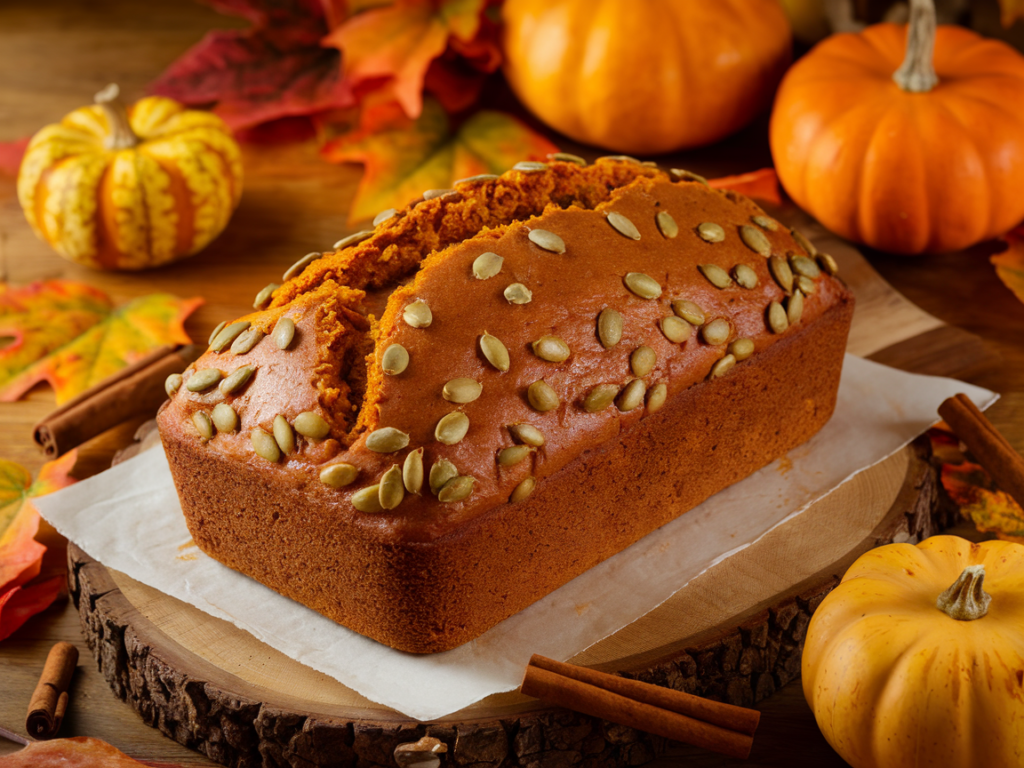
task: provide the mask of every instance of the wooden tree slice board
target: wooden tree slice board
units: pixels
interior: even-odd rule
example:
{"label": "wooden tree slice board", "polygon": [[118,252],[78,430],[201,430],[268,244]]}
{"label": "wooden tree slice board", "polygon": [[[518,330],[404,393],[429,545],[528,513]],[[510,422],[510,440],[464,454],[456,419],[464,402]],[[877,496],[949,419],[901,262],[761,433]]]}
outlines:
{"label": "wooden tree slice board", "polygon": [[[69,550],[71,587],[87,638],[112,689],[162,732],[226,765],[343,766],[391,763],[394,746],[429,733],[447,741],[454,765],[499,765],[512,757],[519,765],[573,765],[584,754],[600,763],[639,765],[664,750],[664,740],[563,710],[552,709],[516,693],[495,695],[440,721],[425,725],[374,703],[336,681],[284,656],[237,628],[103,566],[72,545]],[[798,676],[804,633],[811,613],[856,556],[870,548],[891,541],[915,541],[945,526],[948,513],[939,503],[935,468],[928,462],[926,441],[920,440],[852,480],[802,514],[700,576],[656,610],[576,657],[573,661],[749,706]]]}

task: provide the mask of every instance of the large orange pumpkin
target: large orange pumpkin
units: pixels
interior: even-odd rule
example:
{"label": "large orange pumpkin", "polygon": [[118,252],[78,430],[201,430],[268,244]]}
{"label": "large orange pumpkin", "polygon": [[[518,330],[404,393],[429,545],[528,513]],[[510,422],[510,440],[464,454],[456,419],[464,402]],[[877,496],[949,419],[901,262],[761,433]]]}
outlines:
{"label": "large orange pumpkin", "polygon": [[146,97],[127,110],[119,103],[117,86],[110,86],[96,95],[97,105],[76,109],[59,123],[45,127],[32,138],[21,165],[18,181],[19,200],[32,229],[65,257],[80,264],[103,269],[135,270],[159,265],[198,252],[222,231],[241,198],[242,170],[239,150],[223,122],[212,113],[190,110],[167,98]]}
{"label": "large orange pumpkin", "polygon": [[712,143],[739,129],[766,106],[791,57],[790,27],[778,0],[506,0],[502,9],[504,23],[505,75],[519,98],[542,121],[573,139],[608,149],[636,154],[653,154]]}
{"label": "large orange pumpkin", "polygon": [[771,151],[780,180],[793,200],[833,231],[845,237],[890,252],[908,254],[940,252],[961,249],[1009,230],[1024,216],[1024,57],[1008,46],[955,26],[936,27],[932,0],[913,1],[910,27],[887,24],[875,25],[857,34],[836,35],[823,41],[789,70],[780,87],[770,122]]}

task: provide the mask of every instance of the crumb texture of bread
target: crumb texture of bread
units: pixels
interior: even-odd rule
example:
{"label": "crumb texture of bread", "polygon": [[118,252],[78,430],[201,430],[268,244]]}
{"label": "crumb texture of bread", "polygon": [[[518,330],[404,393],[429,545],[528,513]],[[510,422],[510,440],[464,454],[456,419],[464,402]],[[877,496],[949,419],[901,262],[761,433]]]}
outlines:
{"label": "crumb texture of bread", "polygon": [[[746,199],[630,160],[608,158],[587,167],[565,162],[458,184],[452,193],[413,204],[384,221],[360,242],[312,261],[275,291],[267,307],[239,320],[267,335],[248,350],[215,344],[186,374],[157,419],[188,524],[197,544],[213,557],[371,638],[401,650],[425,654],[455,648],[811,437],[828,420],[834,406],[854,300],[830,261]],[[196,422],[229,406],[239,426],[204,437]],[[253,371],[240,386],[222,386],[246,365]],[[279,346],[284,320],[295,325],[287,346]]]}

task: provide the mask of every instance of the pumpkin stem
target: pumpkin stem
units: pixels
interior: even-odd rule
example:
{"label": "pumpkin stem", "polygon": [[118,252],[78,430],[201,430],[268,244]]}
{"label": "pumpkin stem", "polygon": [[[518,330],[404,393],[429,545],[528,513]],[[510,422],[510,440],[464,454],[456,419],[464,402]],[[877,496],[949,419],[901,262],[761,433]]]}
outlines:
{"label": "pumpkin stem", "polygon": [[936,14],[934,0],[911,0],[905,59],[898,70],[893,74],[893,79],[902,90],[913,93],[924,93],[933,89],[939,82],[933,66],[933,54],[936,31]]}
{"label": "pumpkin stem", "polygon": [[969,621],[981,618],[987,614],[991,600],[991,596],[983,590],[983,582],[985,575],[984,566],[979,564],[966,567],[956,581],[944,592],[938,598],[936,604],[938,608],[954,619],[964,621]]}
{"label": "pumpkin stem", "polygon": [[103,142],[106,149],[117,150],[132,148],[139,143],[139,139],[131,128],[126,108],[119,98],[119,87],[112,82],[96,94],[94,98],[95,103],[103,109],[107,117],[110,132]]}

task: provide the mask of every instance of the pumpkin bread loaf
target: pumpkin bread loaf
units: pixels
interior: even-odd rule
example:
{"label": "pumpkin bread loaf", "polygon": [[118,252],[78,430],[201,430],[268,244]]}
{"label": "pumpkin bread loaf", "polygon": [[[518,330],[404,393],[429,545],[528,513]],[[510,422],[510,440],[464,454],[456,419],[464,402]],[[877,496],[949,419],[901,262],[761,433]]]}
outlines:
{"label": "pumpkin bread loaf", "polygon": [[344,625],[399,650],[433,653],[459,646],[809,438],[828,420],[834,405],[854,299],[835,274],[835,262],[741,196],[715,191],[691,173],[662,171],[626,158],[605,158],[590,166],[556,155],[550,163],[522,163],[503,175],[471,178],[376,219],[374,230],[345,238],[333,253],[308,255],[257,298],[258,310],[214,332],[209,350],[181,376],[171,377],[159,425],[189,528],[197,544],[211,556]]}

